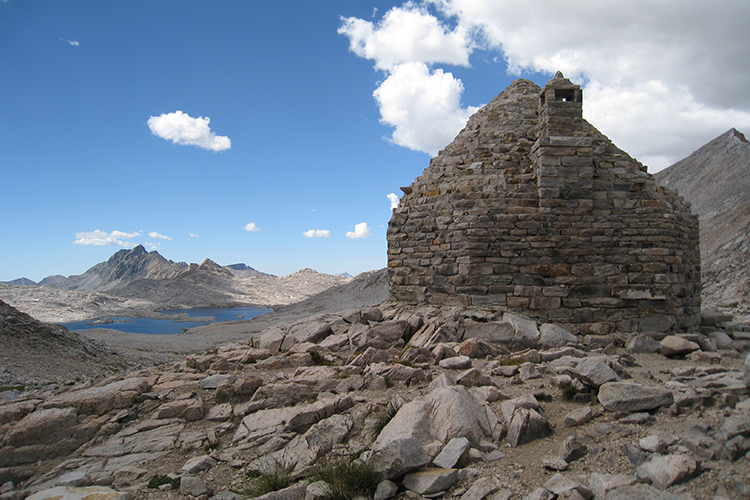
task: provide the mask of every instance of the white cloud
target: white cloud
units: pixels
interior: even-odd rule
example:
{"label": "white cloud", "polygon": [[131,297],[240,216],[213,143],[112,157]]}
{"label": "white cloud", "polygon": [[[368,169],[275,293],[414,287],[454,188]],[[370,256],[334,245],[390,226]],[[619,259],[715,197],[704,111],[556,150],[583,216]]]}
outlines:
{"label": "white cloud", "polygon": [[73,40],[68,40],[68,43],[72,46],[76,46],[76,47],[80,45],[81,44],[77,41]]}
{"label": "white cloud", "polygon": [[243,228],[243,229],[250,232],[256,232],[260,231],[260,228],[253,222],[249,223]]}
{"label": "white cloud", "polygon": [[[392,142],[429,153],[444,146],[458,130],[440,145],[422,130],[434,120],[445,126],[470,113],[460,105],[462,82],[434,66],[441,64],[468,65],[468,57],[477,50],[487,51],[488,58],[506,62],[509,74],[520,75],[526,71],[553,74],[558,70],[584,87],[584,117],[626,151],[657,168],[676,161],[729,128],[750,129],[750,94],[746,91],[750,73],[750,49],[745,32],[750,21],[750,2],[681,2],[678,9],[673,2],[584,0],[564,10],[556,0],[521,2],[490,0],[426,0],[392,8],[379,23],[350,18],[342,20],[339,32],[349,37],[352,53],[375,61],[375,68],[385,71],[385,78],[375,93],[383,123],[395,127]],[[417,95],[416,87],[435,97],[437,108],[408,99]],[[419,28],[413,37],[406,19]],[[441,103],[439,95],[449,98]]]}
{"label": "white cloud", "polygon": [[391,207],[390,207],[392,210],[397,208],[399,203],[399,198],[395,193],[391,193],[387,195],[387,197],[390,201]]}
{"label": "white cloud", "polygon": [[395,7],[388,11],[378,24],[353,17],[343,18],[338,33],[348,36],[350,43],[350,50],[360,57],[374,60],[376,69],[391,71],[398,65],[409,62],[418,61],[428,63],[438,62],[464,66],[468,66],[472,43],[462,26],[452,29],[448,28],[435,17],[429,14],[424,7],[408,2],[402,7]]}
{"label": "white cloud", "polygon": [[152,250],[156,250],[161,246],[161,242],[145,242],[144,245],[149,247],[151,251]]}
{"label": "white cloud", "polygon": [[469,66],[468,59],[474,45],[469,33],[461,26],[451,28],[429,13],[425,7],[409,2],[402,7],[395,7],[387,12],[379,23],[353,18],[344,18],[338,32],[350,38],[350,51],[361,57],[374,60],[376,69],[386,71],[386,77],[372,95],[379,105],[382,123],[395,128],[390,138],[393,143],[433,155],[450,142],[465,124],[467,119],[478,108],[462,108],[460,102],[464,85],[451,74],[440,69],[431,70],[427,64],[440,63]]}
{"label": "white cloud", "polygon": [[108,233],[97,229],[92,232],[80,232],[75,234],[76,240],[72,243],[80,245],[107,246],[113,246],[130,247],[134,244],[124,240],[131,238],[139,237],[140,233],[127,233],[119,231],[115,231]]}
{"label": "white cloud", "polygon": [[431,72],[425,64],[418,62],[410,62],[396,66],[373,94],[379,106],[382,122],[395,128],[390,140],[396,144],[433,155],[449,143],[464,126],[470,115],[476,112],[478,108],[463,109],[459,103],[464,85],[450,73],[445,73],[441,68]]}
{"label": "white cloud", "polygon": [[330,231],[328,230],[310,230],[303,232],[303,236],[310,238],[326,238],[330,237]]}
{"label": "white cloud", "polygon": [[148,236],[152,238],[159,239],[167,240],[171,240],[173,239],[167,236],[163,235],[162,235],[156,232],[152,232],[148,233]]}
{"label": "white cloud", "polygon": [[199,236],[191,232],[189,232],[189,236],[193,238],[198,238]]}
{"label": "white cloud", "polygon": [[352,232],[347,232],[346,237],[353,239],[360,239],[365,238],[372,235],[368,226],[366,222],[363,222],[355,225],[355,230]]}
{"label": "white cloud", "polygon": [[215,151],[223,151],[231,148],[231,140],[225,136],[218,136],[209,129],[210,119],[207,117],[193,118],[179,110],[173,113],[162,114],[158,116],[151,116],[147,123],[153,134],[177,144],[198,146],[204,149]]}

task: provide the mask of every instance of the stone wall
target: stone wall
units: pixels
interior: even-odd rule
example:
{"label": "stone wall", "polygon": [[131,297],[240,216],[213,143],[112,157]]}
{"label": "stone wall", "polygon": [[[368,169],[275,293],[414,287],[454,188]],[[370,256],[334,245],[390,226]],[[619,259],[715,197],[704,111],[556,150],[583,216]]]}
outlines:
{"label": "stone wall", "polygon": [[678,195],[657,185],[645,167],[621,150],[582,118],[582,91],[559,73],[542,89],[528,80],[518,80],[472,117],[453,142],[430,162],[429,167],[408,187],[388,227],[388,258],[391,300],[413,304],[496,306],[544,321],[568,324],[575,332],[601,334],[614,332],[695,330],[700,318],[700,264],[698,220]]}

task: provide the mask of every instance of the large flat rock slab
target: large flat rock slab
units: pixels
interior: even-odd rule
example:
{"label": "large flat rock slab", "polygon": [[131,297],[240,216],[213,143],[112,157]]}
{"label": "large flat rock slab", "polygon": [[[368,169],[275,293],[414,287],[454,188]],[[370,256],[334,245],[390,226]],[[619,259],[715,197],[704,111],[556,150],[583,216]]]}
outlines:
{"label": "large flat rock slab", "polygon": [[59,408],[74,407],[82,414],[96,414],[101,415],[115,409],[127,408],[133,405],[140,394],[146,391],[151,387],[147,378],[137,377],[118,381],[99,387],[92,387],[80,390],[67,392],[49,399],[43,403],[42,408]]}
{"label": "large flat rock slab", "polygon": [[634,412],[649,410],[673,404],[674,400],[671,392],[665,388],[650,387],[634,383],[618,382],[609,382],[604,384],[600,387],[598,397],[599,401],[606,410],[615,412],[619,411]]}

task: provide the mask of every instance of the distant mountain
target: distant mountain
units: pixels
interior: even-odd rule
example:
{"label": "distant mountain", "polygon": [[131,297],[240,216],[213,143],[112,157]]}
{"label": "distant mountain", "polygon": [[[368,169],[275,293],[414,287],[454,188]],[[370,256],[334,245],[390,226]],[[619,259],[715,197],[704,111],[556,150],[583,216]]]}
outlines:
{"label": "distant mountain", "polygon": [[750,145],[744,135],[735,129],[731,129],[693,152],[690,156],[655,174],[656,179],[663,185],[676,190],[692,205],[692,209],[700,218],[703,296],[704,304],[708,306],[721,306],[740,305],[743,309],[750,308]]}
{"label": "distant mountain", "polygon": [[107,292],[120,289],[135,281],[142,279],[160,280],[174,277],[187,270],[187,265],[183,263],[176,263],[163,257],[156,251],[148,252],[141,244],[132,249],[119,250],[108,261],[97,264],[81,275],[74,275],[62,280],[46,283],[47,286],[68,290],[92,292]]}
{"label": "distant mountain", "polygon": [[335,276],[339,276],[348,278],[352,278],[353,276],[347,272],[343,272],[335,274]]}
{"label": "distant mountain", "polygon": [[1,282],[0,283],[1,284],[13,285],[28,286],[35,286],[39,285],[35,282],[27,278],[23,277],[11,281]]}
{"label": "distant mountain", "polygon": [[44,286],[55,287],[56,284],[64,282],[68,279],[64,276],[60,275],[52,275],[44,278],[37,284],[40,286]]}
{"label": "distant mountain", "polygon": [[268,274],[260,272],[249,266],[243,263],[239,263],[237,264],[233,264],[223,267],[230,269],[233,274],[241,278],[247,278],[255,276],[269,276]]}

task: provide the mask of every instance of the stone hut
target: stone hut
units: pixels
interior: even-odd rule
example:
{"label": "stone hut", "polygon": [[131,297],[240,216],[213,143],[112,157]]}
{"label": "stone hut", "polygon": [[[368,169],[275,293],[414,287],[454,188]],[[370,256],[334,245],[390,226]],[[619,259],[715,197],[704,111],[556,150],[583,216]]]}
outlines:
{"label": "stone hut", "polygon": [[408,187],[393,214],[387,232],[390,299],[403,303],[496,307],[547,322],[563,323],[577,333],[694,331],[699,325],[701,285],[698,218],[676,193],[659,186],[643,165],[621,150],[582,117],[583,90],[559,73],[542,88],[524,78],[516,81],[472,117],[453,142],[432,159],[427,169]]}

